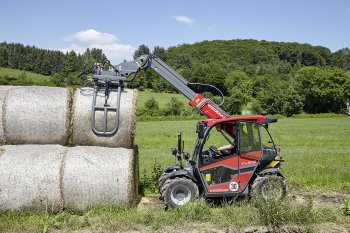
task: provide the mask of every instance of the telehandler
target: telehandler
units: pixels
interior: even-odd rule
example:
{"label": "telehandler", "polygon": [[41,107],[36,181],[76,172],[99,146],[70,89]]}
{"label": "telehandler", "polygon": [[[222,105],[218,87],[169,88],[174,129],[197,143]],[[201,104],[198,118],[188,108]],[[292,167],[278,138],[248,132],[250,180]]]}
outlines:
{"label": "telehandler", "polygon": [[[207,84],[191,83],[155,55],[143,55],[132,61],[122,63],[117,66],[113,66],[107,61],[110,70],[103,70],[105,65],[95,65],[92,70],[83,71],[82,76],[93,70],[94,74],[91,79],[93,86],[93,98],[91,120],[91,128],[96,135],[104,137],[112,136],[118,131],[119,123],[119,116],[120,98],[125,82],[129,82],[132,74],[136,77],[139,71],[151,68],[188,99],[191,106],[196,108],[209,119],[198,121],[196,129],[197,136],[192,155],[184,151],[184,142],[180,133],[178,137],[177,147],[170,150],[180,163],[166,168],[158,181],[160,196],[168,209],[177,208],[197,199],[201,195],[207,199],[221,197],[258,196],[268,200],[272,198],[282,198],[286,193],[286,185],[285,178],[281,171],[281,163],[285,161],[280,157],[280,148],[276,146],[268,130],[269,124],[277,122],[277,119],[265,115],[232,117],[216,104],[193,90],[203,85],[213,88],[222,93],[215,87]],[[102,129],[96,129],[95,124],[95,116],[97,111],[102,111],[104,115]],[[115,113],[114,127],[109,130],[107,116],[109,112]],[[117,93],[117,100],[115,106],[111,106],[109,102],[109,96],[112,91]],[[97,106],[96,97],[104,93],[105,102],[103,106]],[[183,160],[187,161],[184,166]]]}

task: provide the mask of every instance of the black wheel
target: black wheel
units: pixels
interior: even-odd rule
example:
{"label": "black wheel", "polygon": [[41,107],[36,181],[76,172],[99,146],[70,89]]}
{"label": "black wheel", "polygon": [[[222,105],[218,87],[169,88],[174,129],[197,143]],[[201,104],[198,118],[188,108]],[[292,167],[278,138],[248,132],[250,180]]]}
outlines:
{"label": "black wheel", "polygon": [[286,185],[285,180],[283,177],[277,176],[265,176],[261,177],[257,177],[253,183],[251,187],[251,191],[250,193],[252,198],[262,198],[267,201],[272,200],[281,200],[286,194],[286,189],[287,189]]}
{"label": "black wheel", "polygon": [[166,180],[170,177],[171,173],[163,173],[159,178],[157,182],[160,195],[160,199],[162,200],[163,199],[162,196],[162,192],[161,192],[163,184],[164,184]]}
{"label": "black wheel", "polygon": [[191,201],[193,201],[197,199],[199,195],[199,191],[197,186],[192,180],[182,177],[176,177],[178,178],[171,179],[167,179],[162,187],[161,192],[162,190],[162,196],[167,209],[171,209],[179,207],[185,205]]}

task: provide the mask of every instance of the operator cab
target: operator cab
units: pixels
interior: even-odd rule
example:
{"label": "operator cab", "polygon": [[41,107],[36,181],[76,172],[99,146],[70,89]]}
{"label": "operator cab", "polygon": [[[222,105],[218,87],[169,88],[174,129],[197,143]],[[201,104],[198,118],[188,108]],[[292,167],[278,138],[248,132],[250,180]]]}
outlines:
{"label": "operator cab", "polygon": [[241,117],[223,120],[208,120],[198,123],[203,125],[202,132],[198,132],[198,142],[193,158],[196,162],[197,170],[196,178],[201,180],[207,197],[245,195],[249,194],[249,185],[259,172],[270,165],[275,159],[279,152],[273,141],[267,128],[268,123],[278,121],[274,119],[267,120],[260,118]]}

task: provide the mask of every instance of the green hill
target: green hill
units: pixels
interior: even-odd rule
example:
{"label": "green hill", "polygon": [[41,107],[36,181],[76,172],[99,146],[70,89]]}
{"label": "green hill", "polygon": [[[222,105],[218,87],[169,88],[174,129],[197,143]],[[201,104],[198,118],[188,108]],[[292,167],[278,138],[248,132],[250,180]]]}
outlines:
{"label": "green hill", "polygon": [[39,74],[32,72],[15,69],[0,67],[0,84],[12,84],[10,83],[3,83],[1,82],[6,82],[8,80],[15,81],[19,79],[22,76],[23,79],[32,85],[46,85],[50,84],[50,80],[51,76],[47,76]]}

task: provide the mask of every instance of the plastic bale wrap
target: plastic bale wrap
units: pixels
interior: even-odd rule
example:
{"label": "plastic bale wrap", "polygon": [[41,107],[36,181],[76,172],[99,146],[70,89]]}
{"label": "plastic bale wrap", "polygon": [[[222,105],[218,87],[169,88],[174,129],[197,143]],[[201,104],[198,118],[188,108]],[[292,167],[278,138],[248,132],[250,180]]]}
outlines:
{"label": "plastic bale wrap", "polygon": [[51,212],[55,212],[62,208],[62,203],[60,181],[61,165],[66,149],[65,147],[58,145],[6,145],[0,147],[0,211],[12,210],[35,209],[46,210]]}
{"label": "plastic bale wrap", "polygon": [[[120,108],[119,129],[115,135],[111,137],[98,137],[92,132],[90,123],[92,104],[92,96],[83,96],[78,90],[75,94],[73,108],[73,145],[91,146],[120,147],[131,149],[133,148],[134,137],[135,133],[135,116],[137,91],[129,89],[123,89],[125,90],[121,93]],[[103,117],[102,112],[96,113],[96,128],[102,130]],[[115,113],[109,113],[108,118],[108,126],[110,130],[115,121],[114,120]],[[111,92],[110,99],[111,106],[116,106],[116,92]],[[104,102],[104,97],[98,97],[97,102],[97,106],[103,106]]]}
{"label": "plastic bale wrap", "polygon": [[116,204],[127,205],[134,201],[136,196],[135,183],[138,181],[136,177],[135,166],[137,159],[134,155],[134,151],[130,149],[118,148],[84,147],[74,147],[69,149],[66,159],[63,181],[63,196],[65,203],[65,208],[77,211],[82,211],[92,206],[108,204]]}
{"label": "plastic bale wrap", "polygon": [[21,88],[14,88],[10,89],[7,95],[5,106],[4,125],[6,144],[55,144],[66,145],[68,140],[69,120],[71,97],[71,90],[66,88],[44,87],[23,87]]}

